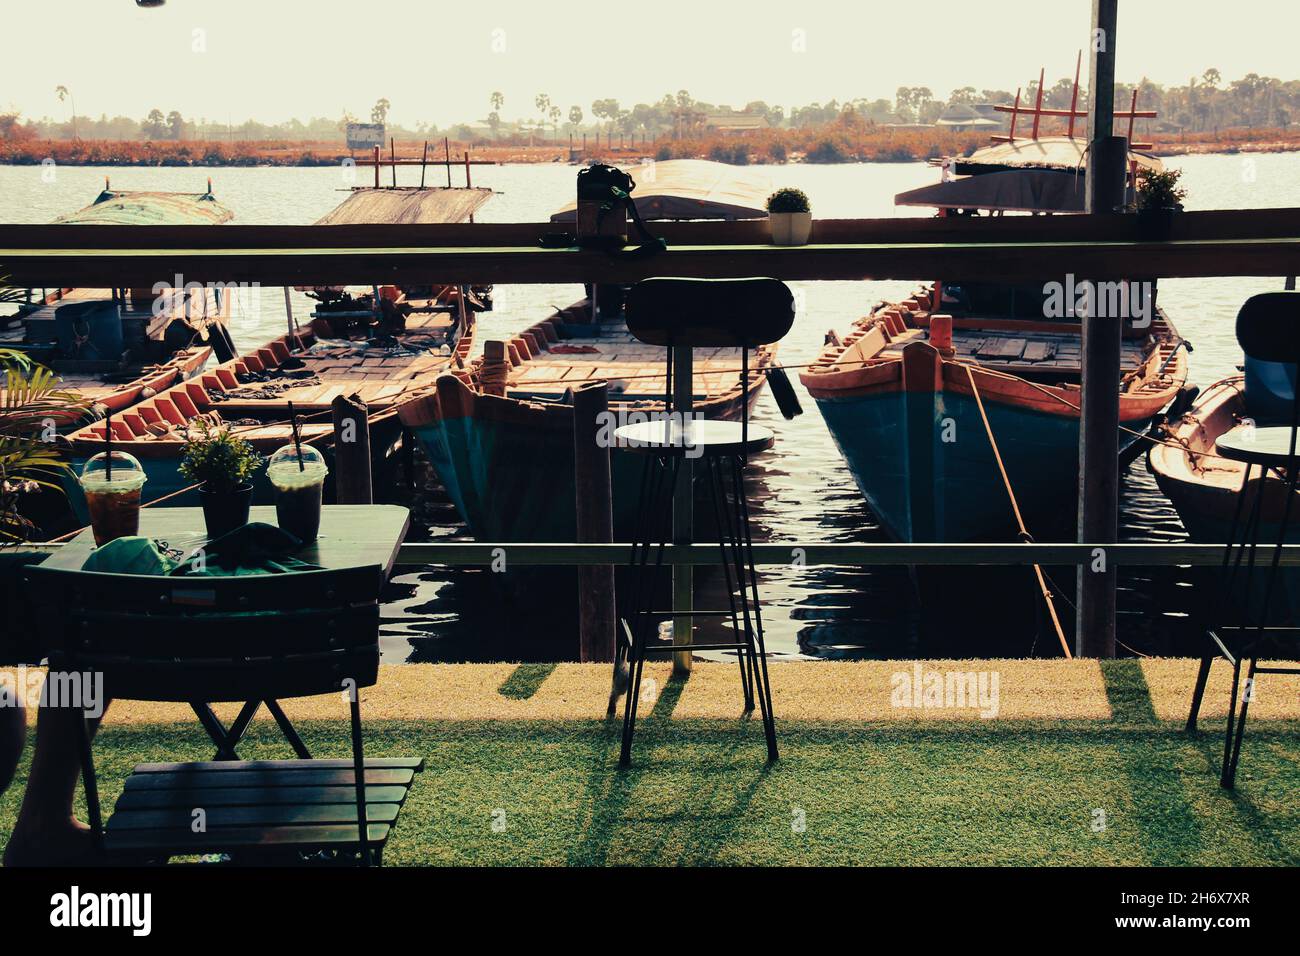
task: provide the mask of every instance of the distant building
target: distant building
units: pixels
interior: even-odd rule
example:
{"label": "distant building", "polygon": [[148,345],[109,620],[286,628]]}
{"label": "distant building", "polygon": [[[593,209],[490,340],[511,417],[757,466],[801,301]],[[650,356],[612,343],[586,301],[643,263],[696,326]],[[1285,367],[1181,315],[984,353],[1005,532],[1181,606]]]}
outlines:
{"label": "distant building", "polygon": [[705,114],[703,121],[703,125],[706,132],[726,134],[750,132],[769,129],[770,125],[765,115],[757,113],[737,112],[727,113]]}
{"label": "distant building", "polygon": [[1001,130],[1006,128],[1010,123],[1001,118],[1010,115],[998,112],[992,104],[971,105],[956,103],[948,105],[935,122],[935,126],[950,129],[957,132],[963,132],[973,130]]}

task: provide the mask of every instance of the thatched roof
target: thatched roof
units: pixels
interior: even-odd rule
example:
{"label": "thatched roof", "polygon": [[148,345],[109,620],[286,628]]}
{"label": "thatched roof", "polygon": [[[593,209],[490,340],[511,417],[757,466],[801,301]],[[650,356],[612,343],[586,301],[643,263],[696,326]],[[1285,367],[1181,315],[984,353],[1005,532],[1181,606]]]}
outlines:
{"label": "thatched roof", "polygon": [[[978,150],[969,157],[954,159],[955,171],[960,174],[978,174],[1000,169],[1033,168],[1077,169],[1086,166],[1085,151],[1088,145],[1087,140],[1062,136],[1054,136],[1035,139],[1018,139],[1012,142],[995,144]],[[1160,160],[1148,154],[1130,150],[1130,160],[1141,168],[1162,169]]]}
{"label": "thatched roof", "polygon": [[105,189],[92,204],[76,212],[57,218],[54,222],[67,224],[164,225],[211,225],[225,223],[233,218],[233,213],[215,200],[211,193],[195,194],[167,192],[125,191]]}
{"label": "thatched roof", "polygon": [[[637,185],[631,196],[642,219],[723,219],[727,220],[766,218],[765,204],[774,187],[765,174],[755,169],[702,160],[668,160],[651,163],[625,170]],[[551,222],[573,222],[576,217],[576,200],[551,215]]]}
{"label": "thatched roof", "polygon": [[494,194],[490,188],[409,187],[385,188],[356,188],[344,202],[318,221],[316,225],[391,223],[421,224],[456,223],[465,221]]}

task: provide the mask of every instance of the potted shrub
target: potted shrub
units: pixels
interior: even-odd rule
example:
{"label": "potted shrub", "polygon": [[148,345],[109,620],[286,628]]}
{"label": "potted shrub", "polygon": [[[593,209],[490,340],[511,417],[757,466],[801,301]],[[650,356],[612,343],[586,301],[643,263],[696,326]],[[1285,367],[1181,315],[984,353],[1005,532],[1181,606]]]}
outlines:
{"label": "potted shrub", "polygon": [[231,433],[228,428],[214,426],[200,418],[196,429],[188,436],[180,466],[181,474],[191,481],[202,483],[199,491],[208,537],[213,538],[247,524],[253,489],[250,479],[262,465],[263,459],[248,442]]}
{"label": "potted shrub", "polygon": [[1143,238],[1164,239],[1171,233],[1174,216],[1183,209],[1182,202],[1187,194],[1186,188],[1180,185],[1181,171],[1175,169],[1158,171],[1145,169],[1138,173],[1138,184],[1136,193],[1138,226],[1139,233]]}
{"label": "potted shrub", "polygon": [[812,219],[808,197],[802,190],[787,187],[778,190],[768,197],[767,204],[773,245],[797,246],[806,244],[809,237]]}

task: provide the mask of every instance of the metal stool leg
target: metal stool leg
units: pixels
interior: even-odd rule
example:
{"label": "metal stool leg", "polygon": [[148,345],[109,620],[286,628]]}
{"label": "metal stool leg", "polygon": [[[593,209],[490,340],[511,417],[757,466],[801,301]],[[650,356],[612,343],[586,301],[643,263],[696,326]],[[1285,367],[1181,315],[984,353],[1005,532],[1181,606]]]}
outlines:
{"label": "metal stool leg", "polygon": [[1230,773],[1236,715],[1236,709],[1240,678],[1241,660],[1237,659],[1233,663],[1232,685],[1231,687],[1221,775],[1221,787],[1232,789],[1234,776]]}
{"label": "metal stool leg", "polygon": [[778,759],[774,714],[768,670],[757,583],[756,565],[753,553],[751,525],[747,498],[744,493],[742,462],[738,457],[733,463],[735,487],[739,508],[750,588],[754,604],[754,616],[755,630],[752,638],[757,641],[757,666],[755,674],[768,751],[769,762]]}
{"label": "metal stool leg", "polygon": [[1207,651],[1201,660],[1190,709],[1185,729],[1189,733],[1195,732],[1197,728],[1197,720],[1208,678],[1215,655]]}
{"label": "metal stool leg", "polygon": [[[723,568],[729,604],[732,632],[738,643],[745,632],[742,628],[737,602],[737,590],[740,590],[743,604],[743,582],[733,561],[738,555],[738,543],[726,503],[725,489],[722,479],[719,460],[714,456],[708,460],[707,473],[710,495],[716,522],[721,564]],[[754,707],[753,684],[751,678],[752,656],[747,654],[747,649],[737,647],[736,653],[740,671],[745,714],[751,712]]]}
{"label": "metal stool leg", "polygon": [[1221,783],[1225,788],[1232,789],[1235,785],[1235,778],[1242,745],[1249,703],[1254,694],[1257,660],[1252,657],[1247,671],[1246,686],[1241,698],[1241,708],[1238,716],[1235,737],[1230,734],[1230,763],[1225,750],[1225,763]]}
{"label": "metal stool leg", "polygon": [[[632,645],[629,651],[630,679],[625,706],[623,730],[619,761],[621,766],[629,766],[639,700],[648,632],[653,623],[649,612],[654,597],[654,586],[661,576],[665,548],[672,523],[660,519],[655,562],[651,571],[648,561],[633,570],[639,581],[635,590],[638,596],[634,611]],[[654,536],[655,517],[666,513],[660,501],[664,488],[670,495],[677,481],[677,458],[670,458],[667,464],[659,466],[663,473],[655,484],[655,496],[644,505],[650,513],[647,519],[648,537],[642,554],[647,560],[651,549],[649,542]]]}

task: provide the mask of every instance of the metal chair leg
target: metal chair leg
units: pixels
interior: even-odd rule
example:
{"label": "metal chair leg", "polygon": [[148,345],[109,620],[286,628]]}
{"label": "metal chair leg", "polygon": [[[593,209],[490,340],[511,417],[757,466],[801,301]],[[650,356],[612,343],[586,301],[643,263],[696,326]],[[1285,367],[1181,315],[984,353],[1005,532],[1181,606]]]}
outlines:
{"label": "metal chair leg", "polygon": [[369,866],[373,863],[368,834],[368,815],[366,801],[366,789],[363,744],[359,705],[359,690],[354,687],[350,695],[350,710],[355,792],[357,810],[360,860],[362,866]]}
{"label": "metal chair leg", "polygon": [[1202,702],[1208,678],[1215,655],[1207,652],[1201,660],[1190,709],[1185,728],[1185,732],[1192,733],[1197,730],[1197,719]]}
{"label": "metal chair leg", "polygon": [[92,749],[93,733],[90,719],[83,714],[79,722],[81,731],[78,742],[83,784],[92,835],[96,850],[102,853],[104,849],[104,830]]}

